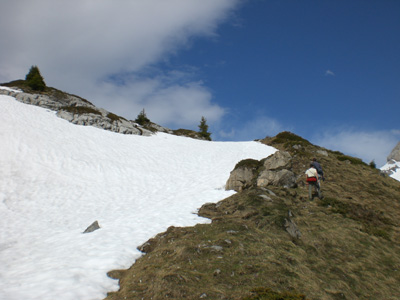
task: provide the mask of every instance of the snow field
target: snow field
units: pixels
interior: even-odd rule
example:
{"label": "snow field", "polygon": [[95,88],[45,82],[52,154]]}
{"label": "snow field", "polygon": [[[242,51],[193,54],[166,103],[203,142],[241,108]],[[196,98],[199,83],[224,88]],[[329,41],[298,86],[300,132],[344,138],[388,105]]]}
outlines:
{"label": "snow field", "polygon": [[[57,117],[54,112],[41,108],[20,103],[10,96],[0,96],[0,298],[5,300],[36,299],[44,300],[49,299],[103,299],[108,291],[118,290],[118,282],[107,277],[106,273],[113,269],[128,268],[142,254],[135,248],[170,226],[189,226],[210,221],[195,215],[196,210],[205,202],[216,202],[234,193],[223,189],[230,172],[238,161],[247,158],[261,159],[275,152],[274,148],[255,142],[207,142],[160,133],[150,137],[117,134],[92,127],[78,126]],[[102,228],[89,234],[81,233],[96,219]]]}

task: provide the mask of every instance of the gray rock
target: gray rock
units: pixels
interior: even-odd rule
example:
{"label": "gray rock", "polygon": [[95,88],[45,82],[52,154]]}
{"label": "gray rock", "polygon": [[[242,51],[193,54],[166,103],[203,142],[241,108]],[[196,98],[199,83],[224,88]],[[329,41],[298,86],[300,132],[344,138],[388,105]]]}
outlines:
{"label": "gray rock", "polygon": [[284,169],[277,171],[269,170],[265,170],[260,173],[257,179],[257,186],[260,187],[265,187],[269,185],[277,186],[281,186],[285,187],[290,188],[296,187],[296,177],[294,173],[293,172],[286,169]]}
{"label": "gray rock", "polygon": [[91,224],[83,233],[89,233],[94,231],[98,229],[100,229],[100,227],[97,220]]}
{"label": "gray rock", "polygon": [[400,141],[391,152],[389,156],[387,158],[388,163],[391,160],[398,161],[399,163],[400,159]]}
{"label": "gray rock", "polygon": [[324,156],[328,156],[328,152],[324,150],[317,150],[316,153]]}
{"label": "gray rock", "polygon": [[258,196],[262,198],[263,198],[263,199],[268,201],[272,201],[272,198],[266,195],[262,195],[264,194]]}
{"label": "gray rock", "polygon": [[[148,136],[152,135],[153,132],[140,126],[132,121],[129,121],[122,118],[114,119],[109,118],[110,112],[102,108],[98,108],[89,102],[79,97],[64,93],[60,93],[60,96],[56,98],[52,96],[37,94],[32,94],[23,92],[19,92],[0,89],[0,94],[12,96],[17,100],[23,103],[38,106],[55,111],[57,112],[57,116],[77,125],[91,126],[106,130],[124,134],[130,134]],[[158,125],[152,122],[152,127],[161,132],[171,133],[171,130]],[[92,113],[83,112],[75,113],[72,110],[76,108],[78,112],[80,108],[88,108],[92,110]]]}
{"label": "gray rock", "polygon": [[300,239],[301,235],[301,233],[294,221],[290,218],[286,218],[285,221],[285,229],[289,234],[292,238],[299,239]]}
{"label": "gray rock", "polygon": [[227,190],[233,190],[238,192],[242,190],[246,185],[250,184],[252,180],[254,175],[254,170],[251,168],[245,167],[241,167],[236,169],[235,169],[231,172],[225,188]]}
{"label": "gray rock", "polygon": [[275,170],[279,169],[286,168],[286,169],[291,168],[291,156],[288,152],[284,151],[278,151],[271,155],[265,159],[264,164],[265,169],[270,170]]}

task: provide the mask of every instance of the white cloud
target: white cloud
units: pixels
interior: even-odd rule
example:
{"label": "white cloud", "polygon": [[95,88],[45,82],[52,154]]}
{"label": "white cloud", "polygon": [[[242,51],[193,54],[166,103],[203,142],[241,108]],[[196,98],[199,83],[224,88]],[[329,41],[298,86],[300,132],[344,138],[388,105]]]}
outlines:
{"label": "white cloud", "polygon": [[361,131],[345,129],[341,131],[338,130],[325,132],[320,136],[313,139],[313,143],[317,144],[326,148],[340,151],[346,154],[361,158],[364,162],[368,163],[374,160],[378,167],[380,167],[386,163],[386,159],[398,141],[398,137],[390,131]]}
{"label": "white cloud", "polygon": [[[115,103],[118,111],[125,109],[129,111],[137,107],[148,106],[148,111],[154,111],[154,116],[161,116],[154,107],[155,103],[164,103],[164,117],[153,121],[160,122],[187,124],[192,116],[193,109],[197,109],[199,114],[209,114],[208,119],[218,118],[222,116],[224,110],[211,102],[212,97],[210,91],[196,80],[189,82],[173,81],[165,77],[150,76],[149,80],[136,78],[118,86],[112,80],[104,84],[104,79],[117,74],[138,74],[148,67],[190,45],[190,39],[195,36],[214,37],[219,24],[226,19],[239,2],[238,0],[177,0],[159,1],[155,0],[119,1],[108,1],[86,0],[81,1],[19,0],[2,3],[2,11],[7,12],[0,19],[0,38],[2,42],[2,50],[0,54],[0,82],[23,78],[31,65],[38,65],[47,84],[82,96],[95,103]],[[184,109],[189,109],[188,117],[184,117]],[[165,100],[160,100],[164,94]],[[183,72],[182,76],[189,75]],[[124,114],[129,118],[133,116]],[[107,98],[102,94],[107,93]]]}
{"label": "white cloud", "polygon": [[335,73],[334,72],[330,70],[326,70],[325,72],[325,76],[335,76]]}

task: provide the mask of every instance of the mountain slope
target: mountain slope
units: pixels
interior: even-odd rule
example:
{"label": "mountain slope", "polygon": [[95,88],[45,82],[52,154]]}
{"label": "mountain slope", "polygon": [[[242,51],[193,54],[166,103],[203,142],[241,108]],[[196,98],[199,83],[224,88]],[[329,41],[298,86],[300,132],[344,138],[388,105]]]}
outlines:
{"label": "mountain slope", "polygon": [[[120,292],[110,293],[106,300],[129,299],[291,299],[400,299],[400,223],[400,183],[371,168],[358,159],[312,145],[308,141],[289,133],[283,133],[263,141],[281,150],[290,151],[292,158],[291,169],[298,177],[296,189],[273,186],[262,188],[252,186],[215,204],[207,204],[200,209],[199,215],[212,219],[212,224],[200,224],[193,227],[177,228],[172,227],[145,243],[140,249],[147,253],[129,269],[110,272],[110,276],[120,279]],[[326,178],[322,186],[324,198],[309,201],[304,179],[304,172],[314,155],[318,158],[324,169]],[[293,237],[287,231],[290,222],[300,231],[300,238]]]}
{"label": "mountain slope", "polygon": [[[208,142],[160,133],[150,136],[124,135],[87,126],[77,126],[55,116],[55,112],[35,106],[20,103],[12,97],[0,95],[0,279],[0,299],[14,300],[18,299],[101,299],[110,291],[119,289],[116,281],[106,277],[107,271],[117,268],[128,268],[141,254],[136,247],[170,226],[187,226],[210,221],[193,214],[204,202],[215,202],[233,194],[229,191],[224,191],[223,187],[233,165],[240,160],[248,157],[259,159],[273,153],[275,149],[256,142],[232,143]],[[96,219],[102,228],[92,233],[81,234]]]}

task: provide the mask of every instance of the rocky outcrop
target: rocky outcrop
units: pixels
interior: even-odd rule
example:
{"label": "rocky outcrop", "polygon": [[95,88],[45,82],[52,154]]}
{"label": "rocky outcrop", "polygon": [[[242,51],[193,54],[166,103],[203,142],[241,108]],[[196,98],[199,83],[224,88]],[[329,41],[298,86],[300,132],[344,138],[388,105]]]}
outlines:
{"label": "rocky outcrop", "polygon": [[389,156],[387,157],[387,161],[390,162],[392,160],[399,162],[400,162],[400,141],[391,152]]}
{"label": "rocky outcrop", "polygon": [[257,179],[257,186],[260,187],[265,187],[269,185],[286,187],[288,188],[292,188],[296,186],[296,178],[295,174],[291,171],[286,169],[281,169],[283,170],[266,170],[261,172]]}
{"label": "rocky outcrop", "polygon": [[234,169],[230,174],[230,176],[226,184],[226,190],[230,190],[241,191],[245,188],[250,185],[252,181],[259,164],[259,162],[255,160],[251,159],[247,159],[242,161],[236,165]]}
{"label": "rocky outcrop", "polygon": [[[8,95],[23,103],[34,105],[49,109],[57,112],[58,117],[65,119],[74,124],[80,125],[91,126],[119,133],[149,136],[154,132],[141,126],[132,121],[129,121],[110,112],[104,109],[98,108],[88,101],[82,98],[53,89],[49,95],[43,94],[32,94],[12,89],[0,89],[0,94]],[[151,123],[151,130],[169,133],[173,131],[153,123]]]}
{"label": "rocky outcrop", "polygon": [[292,158],[289,152],[283,151],[277,151],[272,155],[266,158],[263,164],[263,165],[266,170],[270,170],[287,169],[291,168],[291,158]]}
{"label": "rocky outcrop", "polygon": [[272,155],[261,161],[250,160],[245,160],[237,164],[231,173],[226,185],[226,190],[234,190],[239,192],[246,188],[251,186],[264,187],[271,185],[274,186],[280,186],[288,188],[296,187],[296,175],[291,171],[292,163],[292,157],[287,151],[277,151]]}

